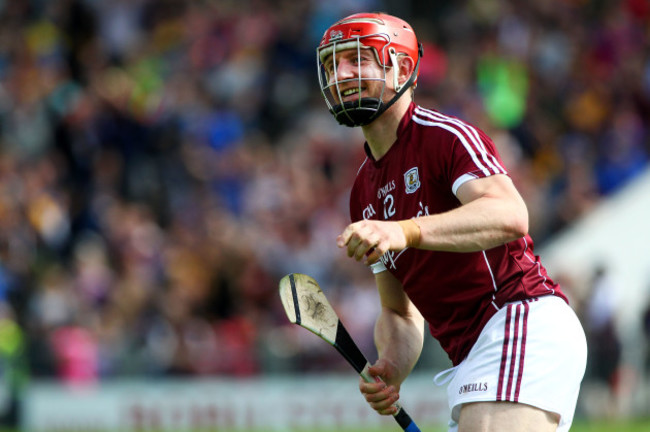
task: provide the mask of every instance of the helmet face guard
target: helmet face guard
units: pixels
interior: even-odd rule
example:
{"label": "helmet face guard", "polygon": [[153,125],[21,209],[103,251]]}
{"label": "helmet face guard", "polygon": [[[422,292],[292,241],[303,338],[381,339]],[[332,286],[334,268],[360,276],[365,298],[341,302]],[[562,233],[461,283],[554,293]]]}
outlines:
{"label": "helmet face guard", "polygon": [[[338,22],[327,30],[317,50],[318,73],[320,88],[329,110],[339,123],[350,127],[367,125],[376,119],[406,92],[410,87],[416,83],[422,49],[415,38],[413,31],[407,23],[390,15],[374,14],[357,14]],[[357,50],[357,56],[361,57],[361,50],[372,50],[379,65],[384,70],[380,77],[363,77],[360,63],[355,78],[339,80],[338,71],[336,53],[345,50]],[[361,97],[360,92],[357,100],[343,102],[342,86],[346,88],[355,87],[361,90],[369,81],[382,82],[382,87],[379,97]],[[399,69],[397,59],[398,55],[406,55],[417,60],[414,70],[405,84],[399,86],[398,79]],[[392,69],[393,87],[397,93],[389,102],[383,101],[386,90],[386,82]],[[331,56],[332,65],[329,73],[324,64]]]}
{"label": "helmet face guard", "polygon": [[[356,77],[348,79],[339,79],[337,59],[335,53],[342,50],[353,49],[357,51],[357,56],[361,57],[361,50],[373,49],[363,45],[364,36],[352,41],[332,42],[326,46],[319,48],[317,58],[319,73],[319,82],[322,94],[329,110],[340,124],[352,127],[369,124],[377,115],[383,105],[383,98],[386,88],[387,66],[380,63],[383,71],[382,77],[374,78],[362,76],[361,66],[359,62]],[[382,87],[379,98],[359,97],[354,101],[343,102],[342,86],[347,87],[351,86],[362,89],[368,81],[376,81],[381,83]],[[331,55],[332,57],[332,67],[329,74],[323,62]],[[383,51],[390,41],[386,40]],[[381,37],[386,35],[373,35],[373,37]]]}

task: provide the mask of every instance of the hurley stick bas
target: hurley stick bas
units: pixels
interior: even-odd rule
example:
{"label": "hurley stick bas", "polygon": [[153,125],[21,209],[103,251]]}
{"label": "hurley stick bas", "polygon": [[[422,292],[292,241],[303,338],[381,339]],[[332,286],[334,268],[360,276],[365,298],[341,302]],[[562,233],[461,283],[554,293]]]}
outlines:
{"label": "hurley stick bas", "polygon": [[[361,377],[367,382],[379,381],[368,374],[369,363],[345,328],[316,281],[308,275],[293,273],[283,277],[279,284],[280,297],[288,318],[292,323],[297,324],[309,330],[333,346],[352,366]],[[402,429],[407,432],[420,432],[419,428],[399,403],[394,403],[398,410],[393,416]]]}

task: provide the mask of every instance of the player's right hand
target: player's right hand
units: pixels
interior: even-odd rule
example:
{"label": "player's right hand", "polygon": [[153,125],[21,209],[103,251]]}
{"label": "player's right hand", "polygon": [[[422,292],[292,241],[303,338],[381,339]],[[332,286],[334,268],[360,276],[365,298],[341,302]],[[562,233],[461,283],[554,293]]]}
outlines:
{"label": "player's right hand", "polygon": [[359,384],[359,388],[369,405],[381,415],[393,415],[397,413],[397,408],[393,405],[399,398],[399,389],[394,385],[387,384],[385,381],[390,382],[391,372],[391,365],[387,362],[380,359],[372,366],[368,370],[369,375],[378,380],[374,382],[367,382],[361,379]]}
{"label": "player's right hand", "polygon": [[342,233],[337,238],[337,246],[340,248],[346,248],[348,256],[360,261],[365,258],[365,264],[370,265],[378,261],[381,256],[388,250],[403,250],[407,245],[405,234],[398,222],[393,221],[363,220],[348,225]]}

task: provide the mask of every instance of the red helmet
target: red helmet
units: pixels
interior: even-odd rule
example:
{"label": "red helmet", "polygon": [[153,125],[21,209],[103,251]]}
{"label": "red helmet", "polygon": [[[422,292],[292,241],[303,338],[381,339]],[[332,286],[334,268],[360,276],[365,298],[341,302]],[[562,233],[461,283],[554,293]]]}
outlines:
{"label": "red helmet", "polygon": [[[337,22],[326,30],[317,50],[317,61],[319,65],[319,77],[322,91],[331,112],[339,122],[348,126],[358,126],[368,124],[374,120],[399,98],[407,88],[416,84],[419,71],[419,61],[422,54],[421,46],[418,42],[412,27],[402,19],[383,13],[360,13],[351,15]],[[386,70],[394,65],[398,55],[405,55],[411,58],[416,65],[414,70],[409,80],[400,87],[397,83],[397,68],[394,68],[395,89],[399,92],[390,102],[384,103],[381,99],[369,98],[361,98],[357,101],[337,104],[331,96],[339,91],[337,79],[334,85],[330,83],[323,66],[325,59],[335,51],[350,49],[369,49],[374,51],[377,61],[384,69],[384,81],[386,77]],[[364,77],[358,77],[359,86]]]}
{"label": "red helmet", "polygon": [[318,49],[320,56],[331,53],[332,49],[326,49],[335,42],[339,44],[348,41],[352,42],[363,37],[362,46],[374,48],[381,66],[392,66],[387,61],[386,50],[393,46],[397,54],[404,54],[408,56],[416,63],[420,56],[420,48],[415,34],[411,26],[404,20],[378,11],[377,13],[359,13],[351,15],[337,22],[327,29],[322,38]]}

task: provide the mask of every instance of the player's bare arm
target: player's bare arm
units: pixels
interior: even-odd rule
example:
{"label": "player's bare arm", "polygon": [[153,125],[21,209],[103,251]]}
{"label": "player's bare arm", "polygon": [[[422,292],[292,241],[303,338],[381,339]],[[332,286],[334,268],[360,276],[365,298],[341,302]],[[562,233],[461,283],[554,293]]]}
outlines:
{"label": "player's bare arm", "polygon": [[421,233],[419,248],[424,249],[459,252],[471,252],[489,249],[525,236],[528,232],[528,213],[525,203],[508,176],[500,174],[465,182],[458,190],[457,196],[462,205],[456,209],[440,214],[421,217],[414,220],[420,228]]}
{"label": "player's bare arm", "polygon": [[416,218],[410,223],[391,221],[363,220],[349,225],[337,239],[338,247],[347,247],[347,255],[359,261],[366,257],[366,264],[373,264],[388,250],[398,251],[408,246],[432,250],[460,252],[470,252],[489,249],[524,236],[528,233],[528,212],[525,204],[509,177],[505,175],[494,175],[489,177],[471,180],[465,183],[458,189],[457,196],[462,205],[448,212]]}
{"label": "player's bare arm", "polygon": [[400,386],[409,374],[419,358],[423,346],[424,330],[424,319],[406,295],[399,281],[390,272],[381,272],[376,275],[376,283],[380,296],[382,308],[375,327],[375,342],[378,353],[378,361],[368,370],[371,375],[380,377],[384,382],[368,383],[360,381],[360,390],[373,409],[384,415],[393,415],[396,409],[392,404],[399,399]]}

